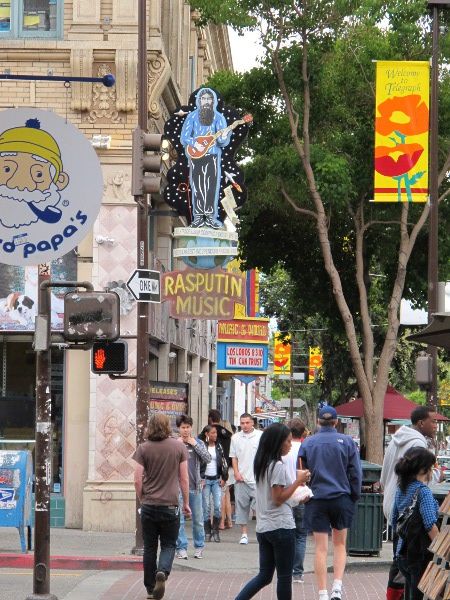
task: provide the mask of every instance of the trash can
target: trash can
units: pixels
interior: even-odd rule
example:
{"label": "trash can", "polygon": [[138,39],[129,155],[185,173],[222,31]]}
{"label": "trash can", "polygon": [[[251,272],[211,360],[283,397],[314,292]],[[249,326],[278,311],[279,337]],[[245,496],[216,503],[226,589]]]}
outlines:
{"label": "trash can", "polygon": [[379,556],[382,545],[382,536],[384,524],[383,505],[383,494],[373,491],[373,484],[379,481],[382,467],[376,464],[365,461],[361,461],[363,474],[362,483],[362,492],[361,497],[357,504],[355,514],[352,525],[348,532],[347,541],[347,551],[349,555],[374,555]]}

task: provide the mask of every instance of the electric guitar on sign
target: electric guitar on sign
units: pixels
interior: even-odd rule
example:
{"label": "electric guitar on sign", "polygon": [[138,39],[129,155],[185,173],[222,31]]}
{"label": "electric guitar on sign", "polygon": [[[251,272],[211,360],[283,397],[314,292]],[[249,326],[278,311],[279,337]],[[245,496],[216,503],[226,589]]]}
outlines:
{"label": "electric guitar on sign", "polygon": [[202,150],[198,150],[193,146],[187,146],[187,153],[191,159],[197,159],[203,157],[213,145],[217,139],[223,135],[225,136],[239,125],[251,123],[254,117],[250,114],[245,114],[243,118],[235,121],[230,125],[214,134],[203,136],[199,136],[195,141],[202,146]]}

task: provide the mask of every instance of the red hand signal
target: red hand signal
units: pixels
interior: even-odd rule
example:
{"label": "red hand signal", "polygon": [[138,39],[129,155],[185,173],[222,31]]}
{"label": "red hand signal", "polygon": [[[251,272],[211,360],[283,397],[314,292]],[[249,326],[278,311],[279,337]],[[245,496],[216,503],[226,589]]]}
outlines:
{"label": "red hand signal", "polygon": [[106,355],[104,349],[101,348],[96,351],[94,355],[94,362],[96,369],[100,369],[99,370],[103,369],[104,365],[106,361]]}

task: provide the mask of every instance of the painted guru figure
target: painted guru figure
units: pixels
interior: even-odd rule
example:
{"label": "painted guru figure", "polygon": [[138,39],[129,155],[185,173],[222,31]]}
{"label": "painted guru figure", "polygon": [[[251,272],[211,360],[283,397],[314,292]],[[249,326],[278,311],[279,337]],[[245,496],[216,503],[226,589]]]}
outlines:
{"label": "painted guru figure", "polygon": [[192,194],[192,218],[191,227],[210,227],[216,229],[220,228],[224,225],[218,218],[218,210],[221,174],[221,159],[222,149],[229,144],[231,136],[231,127],[227,127],[226,119],[217,109],[217,96],[211,88],[201,88],[197,94],[196,99],[197,108],[188,114],[182,128],[181,137],[181,142],[185,148],[186,155],[188,159],[190,174],[190,183]]}

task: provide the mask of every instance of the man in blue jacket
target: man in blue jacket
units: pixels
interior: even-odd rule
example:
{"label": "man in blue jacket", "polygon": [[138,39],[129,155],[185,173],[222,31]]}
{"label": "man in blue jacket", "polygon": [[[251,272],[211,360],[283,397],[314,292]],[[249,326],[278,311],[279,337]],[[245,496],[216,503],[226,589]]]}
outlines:
{"label": "man in blue jacket", "polygon": [[[309,469],[311,473],[310,486],[314,494],[312,499],[305,505],[305,521],[313,532],[315,544],[315,573],[319,590],[319,600],[342,600],[342,582],[346,561],[346,536],[354,515],[356,503],[361,493],[362,471],[357,448],[351,437],[336,432],[337,414],[333,407],[326,405],[320,409],[318,421],[320,428],[316,435],[308,438],[302,443],[299,453],[302,469]],[[330,598],[327,589],[327,568],[328,538],[330,526],[332,530],[334,577]]]}

